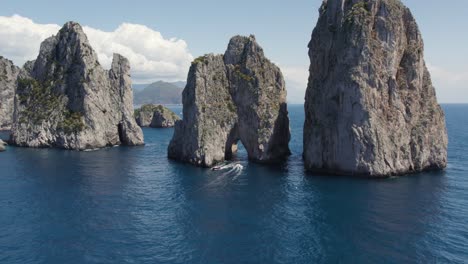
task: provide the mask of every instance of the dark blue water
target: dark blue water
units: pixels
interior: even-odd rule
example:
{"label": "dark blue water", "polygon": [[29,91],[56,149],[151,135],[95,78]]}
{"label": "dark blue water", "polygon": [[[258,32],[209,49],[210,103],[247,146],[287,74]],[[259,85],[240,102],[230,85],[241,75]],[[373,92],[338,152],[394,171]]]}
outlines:
{"label": "dark blue water", "polygon": [[468,263],[468,255],[468,105],[446,105],[445,109],[450,140],[449,158],[451,163],[446,171],[385,180],[370,180],[304,175],[301,158],[303,113],[303,106],[290,106],[292,136],[291,147],[293,154],[288,162],[273,168],[246,163],[245,151],[237,157],[246,168],[240,173],[214,172],[176,163],[166,159],[166,148],[173,130],[144,129],[147,146],[134,148],[120,147],[91,152],[74,152],[57,150],[9,148],[7,152],[0,153],[0,263],[436,263]]}

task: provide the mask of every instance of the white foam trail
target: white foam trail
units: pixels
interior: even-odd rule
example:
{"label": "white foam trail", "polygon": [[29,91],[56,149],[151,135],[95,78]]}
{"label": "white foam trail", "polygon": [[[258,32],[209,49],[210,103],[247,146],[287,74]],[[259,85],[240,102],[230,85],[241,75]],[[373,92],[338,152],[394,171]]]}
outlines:
{"label": "white foam trail", "polygon": [[232,177],[231,180],[232,181],[236,180],[241,174],[243,169],[242,165],[238,163],[232,163],[222,166],[220,166],[220,169],[216,171],[212,171],[213,173],[214,179],[201,188],[200,189],[212,187],[216,186],[220,186],[227,185],[229,181],[229,178]]}
{"label": "white foam trail", "polygon": [[235,166],[235,164],[228,164],[223,166],[222,165],[221,170],[230,169],[234,168]]}
{"label": "white foam trail", "polygon": [[232,179],[232,181],[234,181],[242,174],[243,166],[240,164],[236,164],[236,166],[234,168],[235,173],[236,173]]}
{"label": "white foam trail", "polygon": [[100,150],[100,148],[95,148],[93,149],[86,149],[82,151],[84,152],[92,152]]}

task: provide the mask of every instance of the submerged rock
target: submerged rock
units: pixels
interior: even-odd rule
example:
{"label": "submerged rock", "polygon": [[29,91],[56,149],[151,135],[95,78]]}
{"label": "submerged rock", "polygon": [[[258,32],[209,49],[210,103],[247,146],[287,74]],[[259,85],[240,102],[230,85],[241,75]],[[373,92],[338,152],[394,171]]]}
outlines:
{"label": "submerged rock", "polygon": [[323,2],[318,23],[313,32],[309,48],[311,66],[305,106],[306,118],[304,129],[304,157],[306,170],[337,174],[373,176],[380,177],[416,172],[431,169],[441,169],[447,166],[447,135],[443,111],[437,102],[435,91],[423,57],[423,41],[416,22],[411,13],[399,0],[329,0]]}
{"label": "submerged rock", "polygon": [[174,127],[176,122],[181,119],[179,116],[169,109],[161,105],[146,104],[148,105],[144,105],[139,109],[135,110],[135,117],[137,122],[139,126],[143,127],[162,128],[167,128]]}
{"label": "submerged rock", "polygon": [[11,127],[13,122],[14,102],[14,98],[16,87],[16,82],[20,69],[14,65],[12,61],[6,59],[0,56],[0,130],[9,130]]}
{"label": "submerged rock", "polygon": [[27,63],[18,77],[18,85],[16,93],[14,121],[11,138],[12,143],[20,146],[31,147],[53,147],[78,150],[92,149],[115,145],[143,145],[143,134],[133,117],[133,98],[130,75],[130,66],[128,60],[118,54],[114,54],[112,65],[109,71],[103,69],[99,63],[95,52],[90,45],[87,38],[79,24],[72,22],[67,22],[57,35],[46,39],[41,45],[39,56],[34,62]]}
{"label": "submerged rock", "polygon": [[239,139],[246,148],[250,160],[263,163],[270,163],[286,158],[290,153],[288,145],[290,137],[285,84],[280,69],[268,60],[253,36],[247,37],[236,36],[232,38],[224,56],[210,54],[198,58],[193,62],[188,75],[187,84],[183,93],[183,120],[176,123],[174,135],[168,149],[168,156],[174,159],[191,163],[198,166],[209,167],[230,158],[237,149]]}

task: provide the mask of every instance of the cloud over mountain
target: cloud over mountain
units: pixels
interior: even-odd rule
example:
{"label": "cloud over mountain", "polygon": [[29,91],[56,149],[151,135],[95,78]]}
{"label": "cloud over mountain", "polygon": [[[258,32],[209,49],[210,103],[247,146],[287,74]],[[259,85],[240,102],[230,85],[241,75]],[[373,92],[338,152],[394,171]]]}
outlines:
{"label": "cloud over mountain", "polygon": [[[99,60],[104,67],[110,68],[113,53],[119,53],[130,60],[132,67],[132,77],[136,83],[148,83],[158,80],[174,81],[186,79],[187,72],[193,57],[190,53],[186,41],[174,38],[166,39],[160,33],[146,26],[136,24],[124,23],[112,32],[108,32],[86,26],[82,27],[88,37],[91,44],[97,53]],[[28,18],[16,15],[10,17],[0,16],[0,55],[12,60],[15,64],[20,66],[28,60],[35,59],[39,51],[40,44],[44,39],[57,33],[61,26],[54,24],[38,24]]]}
{"label": "cloud over mountain", "polygon": [[[130,60],[132,68],[132,78],[135,83],[149,84],[159,80],[170,81],[186,80],[187,75],[193,56],[189,51],[187,43],[183,40],[174,38],[165,38],[158,32],[144,25],[123,23],[114,30],[109,32],[87,26],[83,27],[91,44],[98,54],[99,60],[105,68],[110,68],[113,52],[119,53],[126,57]],[[56,24],[39,24],[28,18],[18,15],[8,16],[0,16],[0,55],[9,59],[19,66],[28,60],[33,60],[38,55],[40,44],[43,40],[57,33],[61,26]],[[428,63],[428,67],[432,75],[440,102],[465,102],[468,95],[468,71],[464,69],[446,69]],[[288,91],[288,103],[303,103],[308,80],[308,65],[282,65],[278,62],[284,74]]]}

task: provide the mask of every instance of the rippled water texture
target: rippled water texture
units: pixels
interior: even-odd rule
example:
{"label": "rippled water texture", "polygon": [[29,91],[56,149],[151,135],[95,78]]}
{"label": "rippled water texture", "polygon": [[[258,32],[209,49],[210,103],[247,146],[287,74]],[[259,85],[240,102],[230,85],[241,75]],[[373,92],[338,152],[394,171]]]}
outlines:
{"label": "rippled water texture", "polygon": [[383,180],[369,180],[305,175],[301,159],[302,143],[303,106],[290,106],[292,136],[291,147],[293,154],[288,162],[272,168],[247,163],[245,151],[239,152],[238,159],[244,170],[209,171],[166,160],[166,148],[174,130],[144,129],[147,146],[134,148],[120,147],[91,152],[79,152],[45,149],[25,149],[8,147],[8,151],[0,154],[0,263],[341,263],[346,262],[357,263],[459,263],[468,262],[468,117],[468,105],[445,105],[450,138],[449,165],[447,171]]}

